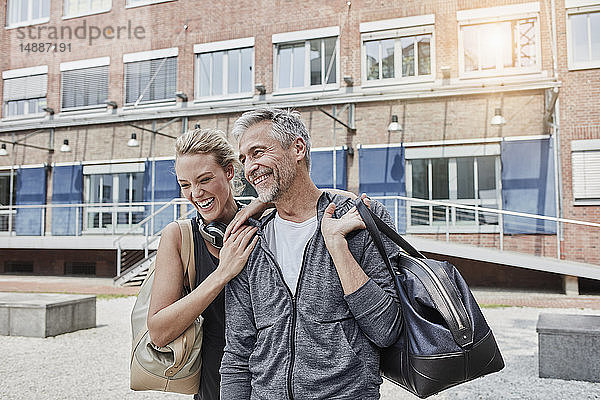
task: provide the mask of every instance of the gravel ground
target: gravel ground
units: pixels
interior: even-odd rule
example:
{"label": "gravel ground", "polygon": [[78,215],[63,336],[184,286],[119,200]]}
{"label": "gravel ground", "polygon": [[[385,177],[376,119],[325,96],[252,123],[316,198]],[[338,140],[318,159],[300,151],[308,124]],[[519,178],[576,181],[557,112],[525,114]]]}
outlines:
{"label": "gravel ground", "polygon": [[[190,399],[190,396],[150,392],[132,392],[128,386],[130,341],[129,316],[135,297],[97,299],[97,327],[43,339],[0,336],[0,377],[0,399],[183,399]],[[600,383],[580,382],[538,378],[536,321],[540,312],[581,313],[600,315],[600,310],[502,307],[483,309],[492,327],[506,362],[505,370],[448,390],[429,399],[600,399]],[[384,382],[381,391],[383,400],[417,399],[412,395],[388,382]]]}

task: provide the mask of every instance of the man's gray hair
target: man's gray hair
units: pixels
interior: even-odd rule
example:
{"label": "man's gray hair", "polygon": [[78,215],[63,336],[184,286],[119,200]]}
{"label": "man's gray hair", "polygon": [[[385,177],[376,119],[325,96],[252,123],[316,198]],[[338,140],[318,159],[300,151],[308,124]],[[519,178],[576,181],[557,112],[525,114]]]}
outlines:
{"label": "man's gray hair", "polygon": [[306,153],[305,162],[309,172],[311,163],[310,156],[311,142],[310,135],[306,126],[300,118],[300,112],[289,109],[263,108],[258,109],[244,113],[241,117],[236,120],[232,129],[232,135],[238,143],[242,135],[253,125],[266,121],[271,122],[271,128],[270,133],[273,138],[279,141],[284,149],[288,149],[297,137],[301,137],[306,142]]}

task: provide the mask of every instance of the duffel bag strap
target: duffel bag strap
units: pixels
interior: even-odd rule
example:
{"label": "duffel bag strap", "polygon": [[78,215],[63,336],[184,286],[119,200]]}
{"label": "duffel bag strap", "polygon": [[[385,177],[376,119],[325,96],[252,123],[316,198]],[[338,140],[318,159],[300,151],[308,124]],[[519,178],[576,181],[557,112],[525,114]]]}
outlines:
{"label": "duffel bag strap", "polygon": [[[367,230],[371,233],[372,237],[377,231],[377,235],[379,235],[379,231],[385,234],[390,239],[403,249],[407,253],[412,256],[418,258],[427,258],[416,249],[376,215],[365,205],[361,198],[357,198],[355,202],[356,207],[363,220],[367,226]],[[367,225],[367,220],[370,223]]]}
{"label": "duffel bag strap", "polygon": [[[378,250],[391,276],[393,282],[395,282],[395,273],[391,265],[380,234],[373,217],[376,217],[368,207],[364,204],[359,197],[356,201],[356,207],[366,226],[367,230],[370,234],[376,247]],[[401,298],[398,287],[395,283],[394,285],[398,298]]]}

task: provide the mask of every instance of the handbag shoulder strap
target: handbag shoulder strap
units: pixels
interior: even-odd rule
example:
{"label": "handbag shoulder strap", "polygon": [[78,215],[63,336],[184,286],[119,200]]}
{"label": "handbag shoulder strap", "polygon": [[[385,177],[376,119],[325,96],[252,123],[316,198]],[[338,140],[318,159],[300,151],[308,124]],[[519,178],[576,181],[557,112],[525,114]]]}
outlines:
{"label": "handbag shoulder strap", "polygon": [[187,276],[190,292],[195,286],[195,279],[196,275],[194,247],[193,233],[191,219],[187,219],[183,220],[175,220],[179,226],[182,238],[181,253],[181,257],[184,270],[184,280]]}

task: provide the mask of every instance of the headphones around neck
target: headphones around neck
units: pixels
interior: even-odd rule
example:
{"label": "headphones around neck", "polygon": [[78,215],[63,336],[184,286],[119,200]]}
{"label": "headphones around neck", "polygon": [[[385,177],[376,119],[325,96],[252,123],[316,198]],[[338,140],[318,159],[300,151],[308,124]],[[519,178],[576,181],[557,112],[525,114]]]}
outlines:
{"label": "headphones around neck", "polygon": [[199,231],[202,237],[207,241],[212,244],[215,248],[220,249],[223,247],[223,241],[227,225],[219,221],[215,221],[205,224],[199,217],[198,221],[199,225]]}
{"label": "headphones around neck", "polygon": [[[220,249],[223,247],[224,237],[227,226],[227,224],[218,221],[214,221],[207,224],[203,220],[198,213],[197,217],[197,221],[200,229],[199,230],[202,237],[207,241],[212,244],[215,248]],[[236,202],[238,210],[243,206],[238,202]]]}

